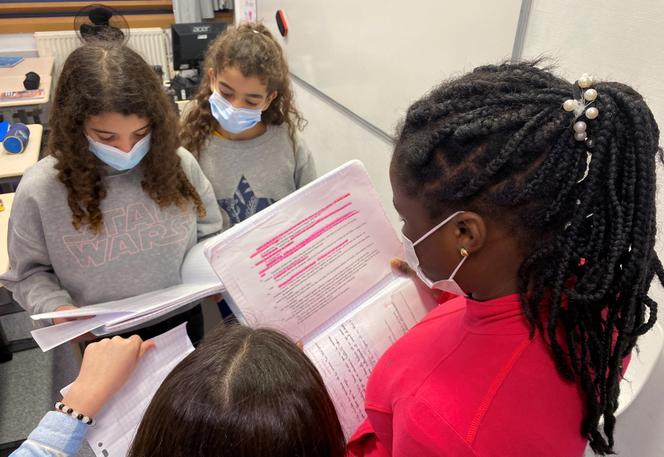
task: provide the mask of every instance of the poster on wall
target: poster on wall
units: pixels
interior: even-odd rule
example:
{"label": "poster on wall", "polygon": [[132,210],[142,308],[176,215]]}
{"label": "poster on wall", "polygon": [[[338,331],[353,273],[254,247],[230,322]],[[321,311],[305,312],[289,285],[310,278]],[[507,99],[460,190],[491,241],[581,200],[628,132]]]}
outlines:
{"label": "poster on wall", "polygon": [[235,19],[236,25],[246,21],[252,22],[256,21],[257,17],[257,0],[236,0],[235,5]]}

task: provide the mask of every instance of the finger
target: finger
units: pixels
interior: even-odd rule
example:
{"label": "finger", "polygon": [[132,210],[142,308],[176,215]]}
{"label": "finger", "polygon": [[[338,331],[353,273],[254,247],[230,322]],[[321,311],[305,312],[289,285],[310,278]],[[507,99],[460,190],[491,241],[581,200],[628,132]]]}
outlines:
{"label": "finger", "polygon": [[89,353],[95,350],[95,348],[101,343],[99,342],[93,342],[95,343],[91,343],[85,346],[84,352],[84,356]]}
{"label": "finger", "polygon": [[96,316],[73,316],[75,317],[71,317],[61,318],[65,321],[69,321],[86,320],[92,318]]}
{"label": "finger", "polygon": [[86,333],[72,340],[71,341],[75,343],[82,342],[84,342],[94,340],[97,338],[93,333],[89,332]]}
{"label": "finger", "polygon": [[131,335],[127,340],[131,342],[134,345],[138,347],[143,343],[143,341],[141,337],[139,335],[135,334],[133,335]]}
{"label": "finger", "polygon": [[142,343],[140,348],[139,351],[138,359],[142,358],[145,353],[150,350],[156,346],[155,342],[151,340],[149,340]]}
{"label": "finger", "polygon": [[390,262],[391,267],[395,269],[404,274],[410,274],[413,272],[408,263],[402,260],[397,258],[392,258]]}

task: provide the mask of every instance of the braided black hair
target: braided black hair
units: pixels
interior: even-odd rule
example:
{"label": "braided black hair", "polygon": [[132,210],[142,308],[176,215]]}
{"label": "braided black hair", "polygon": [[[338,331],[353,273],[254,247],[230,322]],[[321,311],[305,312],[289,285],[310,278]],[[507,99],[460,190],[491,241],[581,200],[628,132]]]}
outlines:
{"label": "braided black hair", "polygon": [[[572,98],[575,86],[539,67],[539,62],[483,66],[458,79],[447,81],[411,106],[400,128],[391,167],[408,194],[424,201],[432,219],[454,210],[471,210],[497,218],[513,227],[526,255],[519,271],[519,286],[523,310],[531,326],[531,338],[538,330],[549,342],[558,371],[567,379],[577,381],[584,395],[585,408],[581,431],[597,454],[611,453],[623,360],[635,346],[637,339],[655,324],[658,304],[647,295],[655,274],[664,283],[664,270],[654,250],[656,228],[655,211],[655,173],[659,133],[654,117],[640,95],[630,87],[616,83],[596,83],[598,118],[588,122],[589,141],[576,141],[572,127],[574,115],[562,109],[563,101]],[[601,416],[604,420],[603,434],[598,427]]]}

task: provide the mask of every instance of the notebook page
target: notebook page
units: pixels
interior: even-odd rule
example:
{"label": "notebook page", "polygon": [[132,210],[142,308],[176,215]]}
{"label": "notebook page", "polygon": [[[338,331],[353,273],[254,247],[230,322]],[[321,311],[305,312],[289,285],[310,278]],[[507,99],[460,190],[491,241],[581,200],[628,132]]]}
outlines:
{"label": "notebook page", "polygon": [[365,417],[364,408],[364,398],[366,383],[372,370],[384,351],[436,306],[436,301],[426,289],[417,287],[411,279],[399,278],[393,282],[386,288],[348,315],[341,321],[304,346],[304,351],[318,369],[333,400],[345,434],[348,439]]}
{"label": "notebook page", "polygon": [[251,326],[269,326],[283,331],[294,339],[301,339],[318,328],[353,303],[367,291],[391,274],[389,260],[401,253],[401,244],[387,218],[363,165],[358,161],[352,161],[320,178],[215,238],[206,250],[206,254],[236,307],[243,321]]}
{"label": "notebook page", "polygon": [[144,355],[128,382],[115,395],[95,419],[96,425],[89,429],[86,439],[93,450],[98,457],[125,457],[128,451],[144,413],[156,391],[166,377],[181,360],[194,350],[186,332],[186,323],[179,326],[153,339],[156,345]]}

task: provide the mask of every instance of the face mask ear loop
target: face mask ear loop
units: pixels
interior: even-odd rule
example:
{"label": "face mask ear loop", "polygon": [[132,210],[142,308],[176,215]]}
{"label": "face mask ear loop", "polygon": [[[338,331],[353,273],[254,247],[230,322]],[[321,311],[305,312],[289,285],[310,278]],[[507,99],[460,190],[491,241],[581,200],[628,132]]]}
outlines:
{"label": "face mask ear loop", "polygon": [[415,246],[432,234],[451,220],[458,215],[464,213],[464,211],[457,211],[431,229],[422,236],[416,241],[412,243],[414,247]]}
{"label": "face mask ear loop", "polygon": [[461,267],[467,259],[469,255],[468,251],[464,248],[463,247],[460,251],[462,256],[461,260],[448,279],[451,280],[453,279]]}

